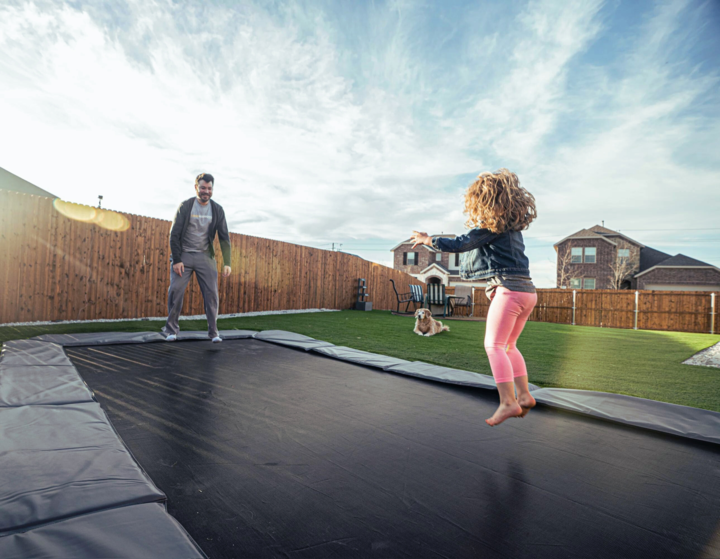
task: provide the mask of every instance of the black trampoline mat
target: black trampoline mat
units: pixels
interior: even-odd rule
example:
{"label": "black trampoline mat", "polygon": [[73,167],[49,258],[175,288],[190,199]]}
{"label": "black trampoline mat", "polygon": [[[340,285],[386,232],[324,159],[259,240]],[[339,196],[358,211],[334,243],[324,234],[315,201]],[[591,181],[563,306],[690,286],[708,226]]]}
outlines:
{"label": "black trampoline mat", "polygon": [[150,477],[169,496],[168,508],[211,558],[279,557],[296,558],[427,558],[703,558],[720,557],[720,452],[715,445],[598,420],[538,406],[524,419],[511,419],[492,429],[483,422],[498,406],[495,392],[432,382],[381,371],[251,339],[222,342],[186,342],[66,348],[67,353],[106,411],[121,437]]}

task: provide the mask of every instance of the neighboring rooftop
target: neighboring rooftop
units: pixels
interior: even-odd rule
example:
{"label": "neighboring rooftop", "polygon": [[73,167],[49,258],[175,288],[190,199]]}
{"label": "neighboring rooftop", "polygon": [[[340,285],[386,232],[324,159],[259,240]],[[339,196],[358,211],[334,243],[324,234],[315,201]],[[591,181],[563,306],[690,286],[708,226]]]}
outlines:
{"label": "neighboring rooftop", "polygon": [[58,198],[55,195],[27,181],[0,167],[0,189],[3,189],[33,195],[54,198]]}
{"label": "neighboring rooftop", "polygon": [[616,244],[608,238],[613,236],[622,237],[640,246],[640,264],[638,272],[642,273],[656,266],[689,267],[714,267],[712,265],[687,256],[682,254],[678,254],[674,256],[644,245],[635,240],[630,238],[623,234],[600,225],[595,225],[587,229],[582,229],[564,238],[560,241],[554,244],[556,250],[559,245],[567,240],[577,238],[601,238],[612,244]]}

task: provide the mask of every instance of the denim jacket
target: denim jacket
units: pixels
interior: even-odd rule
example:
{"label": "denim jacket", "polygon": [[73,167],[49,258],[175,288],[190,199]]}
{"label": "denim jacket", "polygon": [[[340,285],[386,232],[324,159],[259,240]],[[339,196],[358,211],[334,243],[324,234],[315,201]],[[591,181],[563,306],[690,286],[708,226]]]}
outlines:
{"label": "denim jacket", "polygon": [[466,234],[453,239],[442,237],[433,237],[432,246],[438,250],[445,252],[462,253],[460,260],[460,278],[473,280],[486,279],[497,275],[510,276],[530,276],[528,259],[524,251],[525,250],[522,233],[518,231],[507,231],[498,234],[482,228],[474,228]]}

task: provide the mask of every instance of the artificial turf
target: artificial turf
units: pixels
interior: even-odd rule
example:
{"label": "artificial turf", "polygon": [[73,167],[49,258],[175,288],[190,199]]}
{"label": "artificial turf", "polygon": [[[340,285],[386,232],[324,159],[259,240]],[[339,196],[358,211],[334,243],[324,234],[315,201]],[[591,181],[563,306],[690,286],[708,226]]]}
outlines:
{"label": "artificial turf", "polygon": [[[517,344],[525,358],[531,382],[542,387],[557,387],[612,392],[711,410],[720,412],[720,368],[681,365],[683,361],[695,353],[720,341],[720,335],[599,328],[535,322],[529,322]],[[447,321],[452,331],[427,338],[412,333],[414,322],[413,317],[397,316],[385,311],[342,311],[329,313],[310,313],[232,318],[219,320],[219,329],[244,329],[257,330],[278,329],[296,332],[329,342],[362,350],[487,374],[491,373],[483,345],[485,322]],[[127,322],[68,324],[34,326],[0,327],[0,341],[30,337],[46,333],[69,333],[119,331],[160,331],[161,321],[131,321]],[[204,320],[180,322],[182,330],[205,330],[207,326]]]}

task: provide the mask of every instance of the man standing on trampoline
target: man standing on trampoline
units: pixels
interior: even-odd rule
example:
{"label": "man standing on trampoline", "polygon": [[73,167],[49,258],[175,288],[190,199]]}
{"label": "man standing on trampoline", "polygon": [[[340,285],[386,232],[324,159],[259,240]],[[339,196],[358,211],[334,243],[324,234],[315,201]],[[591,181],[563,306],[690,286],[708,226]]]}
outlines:
{"label": "man standing on trampoline", "polygon": [[215,259],[213,242],[217,233],[222,253],[224,266],[222,276],[227,278],[231,272],[230,262],[231,256],[229,233],[223,208],[211,199],[214,185],[214,177],[208,173],[200,173],[195,180],[196,196],[181,203],[176,213],[170,232],[171,262],[171,276],[168,294],[168,318],[162,331],[166,336],[166,341],[175,341],[179,332],[179,320],[186,288],[194,271],[203,296],[205,312],[207,317],[209,338],[215,343],[222,341],[217,328],[217,318],[219,306],[217,265]]}

